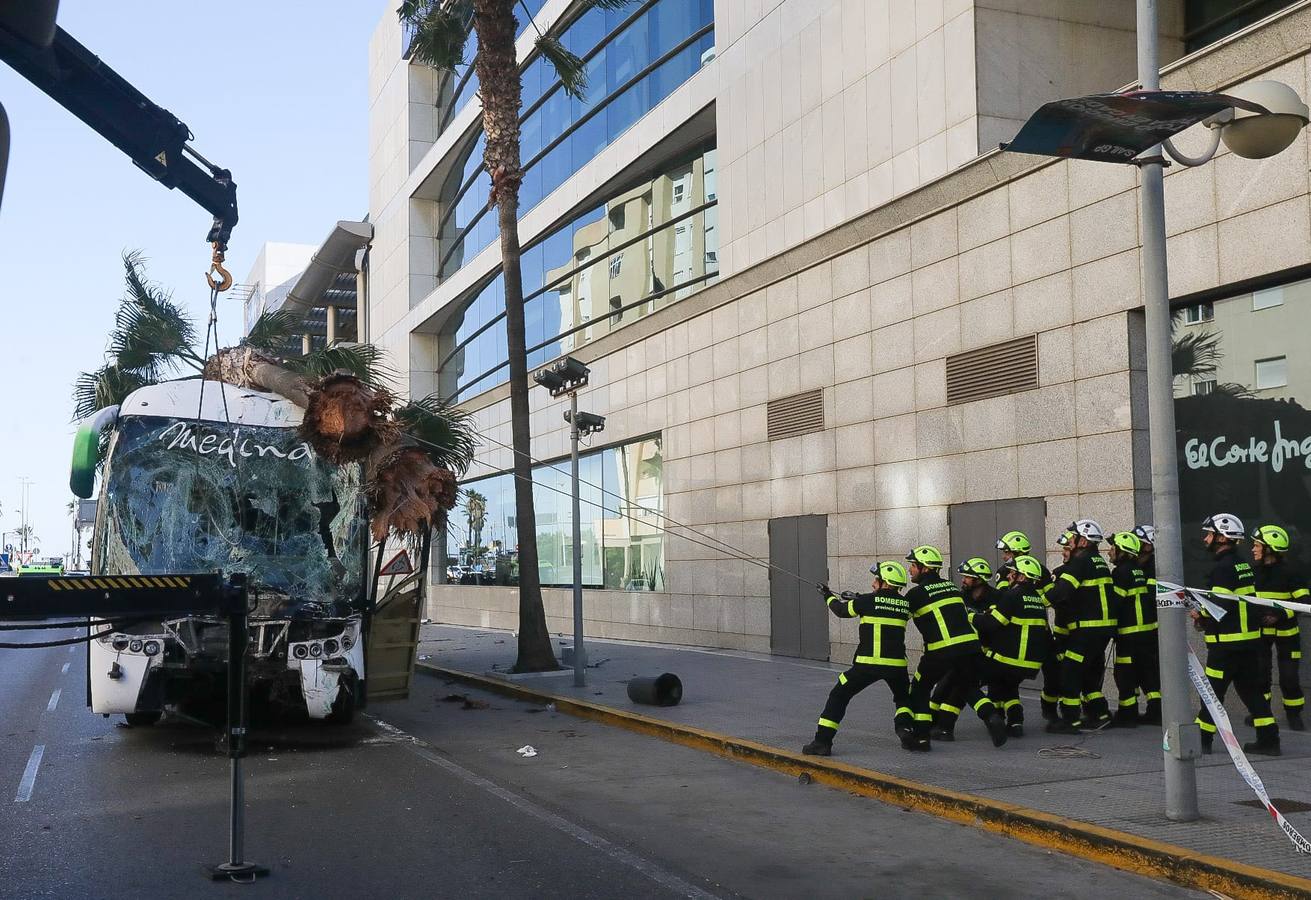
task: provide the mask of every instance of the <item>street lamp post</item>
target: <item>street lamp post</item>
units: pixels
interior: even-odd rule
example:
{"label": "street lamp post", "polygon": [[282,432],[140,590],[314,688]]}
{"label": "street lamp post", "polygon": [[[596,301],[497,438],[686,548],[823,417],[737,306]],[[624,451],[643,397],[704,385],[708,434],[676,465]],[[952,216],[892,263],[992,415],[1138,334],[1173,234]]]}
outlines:
{"label": "street lamp post", "polygon": [[590,371],[586,365],[570,356],[534,374],[534,380],[550,391],[552,398],[569,395],[570,407],[564,418],[570,423],[571,451],[571,464],[572,542],[573,550],[572,569],[574,637],[573,650],[574,685],[579,688],[585,685],[586,654],[584,644],[583,612],[579,448],[580,437],[604,430],[604,417],[584,412],[580,413],[577,408],[577,391],[587,385]]}
{"label": "street lamp post", "polygon": [[[1136,0],[1137,63],[1141,89],[1053,101],[1038,109],[1004,148],[1021,153],[1137,165],[1141,173],[1142,291],[1146,322],[1149,430],[1157,577],[1161,583],[1181,584],[1183,577],[1167,261],[1163,171],[1167,155],[1180,165],[1197,166],[1210,162],[1222,143],[1239,158],[1262,159],[1279,154],[1296,140],[1311,119],[1307,106],[1291,87],[1275,81],[1251,81],[1220,92],[1160,90],[1157,0]],[[1192,722],[1192,690],[1188,673],[1187,615],[1178,607],[1158,611],[1167,818],[1188,822],[1198,817],[1194,760],[1200,753],[1200,729]],[[1209,145],[1198,157],[1183,154],[1171,139],[1196,123],[1211,130]]]}
{"label": "street lamp post", "polygon": [[[1145,309],[1150,450],[1157,578],[1183,584],[1183,571],[1176,448],[1171,337],[1164,204],[1162,146],[1149,150],[1141,166],[1142,289]],[[1200,730],[1193,720],[1192,693],[1187,670],[1187,614],[1183,608],[1158,609],[1162,711],[1165,740],[1163,744],[1166,816],[1173,821],[1192,821],[1198,818],[1195,760],[1200,753]],[[1137,0],[1138,72],[1142,90],[1159,90],[1158,14],[1156,0]]]}
{"label": "street lamp post", "polygon": [[[1228,98],[1241,102],[1202,122],[1212,131],[1209,147],[1196,158],[1180,152],[1168,137],[1137,160],[1141,172],[1142,286],[1146,323],[1149,429],[1157,574],[1159,581],[1183,584],[1183,571],[1176,438],[1163,181],[1165,153],[1182,166],[1200,166],[1212,160],[1222,141],[1235,155],[1252,159],[1266,158],[1284,151],[1308,124],[1308,108],[1292,88],[1274,81],[1256,81],[1225,91]],[[1163,723],[1165,731],[1163,748],[1167,819],[1191,822],[1199,817],[1194,761],[1200,753],[1200,731],[1192,719],[1192,690],[1188,673],[1187,615],[1181,607],[1158,610]],[[1158,0],[1137,0],[1137,56],[1139,81],[1143,92],[1160,91]]]}

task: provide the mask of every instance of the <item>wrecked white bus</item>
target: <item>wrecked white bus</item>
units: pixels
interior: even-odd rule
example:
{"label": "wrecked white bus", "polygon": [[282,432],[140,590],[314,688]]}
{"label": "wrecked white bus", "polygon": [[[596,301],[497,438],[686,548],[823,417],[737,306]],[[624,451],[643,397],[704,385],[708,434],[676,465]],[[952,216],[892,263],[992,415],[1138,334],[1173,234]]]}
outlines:
{"label": "wrecked white bus", "polygon": [[[410,592],[392,590],[377,604],[375,579],[368,578],[369,534],[359,463],[335,465],[321,458],[298,434],[303,410],[281,396],[194,378],[144,387],[79,431],[74,456],[73,490],[90,494],[87,471],[103,453],[92,545],[92,576],[215,572],[247,574],[251,599],[248,675],[252,706],[339,723],[348,722],[366,697],[366,645],[371,629],[382,625],[391,657],[380,662],[390,670],[374,695],[396,693],[398,675],[407,691],[417,633],[417,583]],[[220,618],[192,616],[100,627],[88,646],[88,703],[94,713],[125,715],[129,724],[153,725],[166,709],[208,709],[221,702],[227,659],[226,623]],[[392,622],[374,621],[390,599]]]}

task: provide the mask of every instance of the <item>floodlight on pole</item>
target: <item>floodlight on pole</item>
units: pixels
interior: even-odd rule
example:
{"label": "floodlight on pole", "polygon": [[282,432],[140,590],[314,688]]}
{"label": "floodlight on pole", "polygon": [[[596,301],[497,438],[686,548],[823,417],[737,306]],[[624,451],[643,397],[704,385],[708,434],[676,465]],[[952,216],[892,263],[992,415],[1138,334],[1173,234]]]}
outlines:
{"label": "floodlight on pole", "polygon": [[584,363],[572,357],[566,357],[534,373],[534,380],[549,391],[553,398],[569,396],[570,408],[565,414],[565,420],[570,423],[571,451],[571,495],[572,513],[574,645],[572,649],[575,687],[585,686],[586,654],[584,644],[582,578],[581,515],[580,503],[579,438],[603,430],[605,420],[603,416],[577,411],[577,391],[588,384],[590,370]]}

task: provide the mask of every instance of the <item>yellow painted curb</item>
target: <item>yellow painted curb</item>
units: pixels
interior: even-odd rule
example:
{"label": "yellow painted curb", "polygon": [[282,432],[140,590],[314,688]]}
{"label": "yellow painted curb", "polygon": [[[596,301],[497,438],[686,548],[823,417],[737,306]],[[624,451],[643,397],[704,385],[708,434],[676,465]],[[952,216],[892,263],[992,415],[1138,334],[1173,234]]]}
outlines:
{"label": "yellow painted curb", "polygon": [[1214,890],[1235,898],[1311,898],[1311,880],[1210,855],[1186,848],[1005,802],[959,792],[865,769],[820,757],[806,756],[744,739],[528,687],[518,683],[419,662],[418,669],[520,700],[554,704],[557,710],[790,775],[808,774],[813,781],[953,821],[984,828],[1034,845],[1150,877],[1161,878],[1187,887]]}

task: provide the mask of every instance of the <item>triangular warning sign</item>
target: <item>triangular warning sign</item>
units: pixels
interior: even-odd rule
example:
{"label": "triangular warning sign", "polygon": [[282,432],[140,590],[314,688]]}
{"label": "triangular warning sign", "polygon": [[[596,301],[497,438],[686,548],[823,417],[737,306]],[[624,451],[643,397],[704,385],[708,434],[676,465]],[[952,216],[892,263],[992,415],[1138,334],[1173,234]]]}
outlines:
{"label": "triangular warning sign", "polygon": [[155,160],[162,165],[167,166],[167,160],[166,151],[162,151],[156,155]]}
{"label": "triangular warning sign", "polygon": [[383,567],[380,572],[381,575],[400,575],[411,574],[413,570],[408,554],[406,550],[402,550],[387,563]]}

